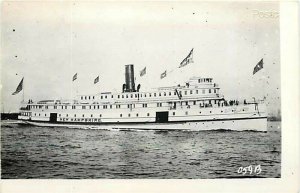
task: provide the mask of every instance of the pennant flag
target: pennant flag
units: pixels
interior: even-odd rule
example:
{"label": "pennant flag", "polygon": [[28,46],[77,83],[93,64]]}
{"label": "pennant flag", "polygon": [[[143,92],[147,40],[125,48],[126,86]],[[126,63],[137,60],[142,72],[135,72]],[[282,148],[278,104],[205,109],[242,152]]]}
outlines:
{"label": "pennant flag", "polygon": [[164,71],[161,75],[160,79],[161,78],[162,79],[166,77],[167,73],[167,71]]}
{"label": "pennant flag", "polygon": [[263,68],[263,60],[262,58],[254,68],[253,73],[253,75],[257,72]]}
{"label": "pennant flag", "polygon": [[18,85],[15,92],[11,94],[14,95],[15,95],[19,93],[23,88],[23,82],[24,76]]}
{"label": "pennant flag", "polygon": [[146,74],[146,67],[141,71],[140,72],[140,77],[141,77]]}
{"label": "pennant flag", "polygon": [[96,79],[95,77],[94,84],[95,84],[99,82],[99,75]]}
{"label": "pennant flag", "polygon": [[73,79],[74,82],[77,78],[77,74],[78,73],[74,74]]}
{"label": "pennant flag", "polygon": [[186,66],[188,64],[193,62],[193,48],[188,55],[180,64],[179,68]]}

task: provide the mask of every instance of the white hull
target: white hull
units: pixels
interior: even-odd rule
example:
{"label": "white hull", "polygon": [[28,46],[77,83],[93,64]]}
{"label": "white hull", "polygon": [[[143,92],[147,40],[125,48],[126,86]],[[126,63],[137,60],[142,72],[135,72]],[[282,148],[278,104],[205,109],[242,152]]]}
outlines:
{"label": "white hull", "polygon": [[190,131],[218,130],[223,129],[221,130],[244,131],[250,130],[253,131],[267,131],[267,118],[258,118],[254,119],[247,119],[225,120],[212,121],[186,122],[181,122],[171,123],[173,122],[165,123],[146,123],[110,124],[105,125],[89,124],[82,124],[56,123],[42,122],[24,121],[24,122],[32,125],[39,126],[63,127],[75,128],[88,129],[104,129],[108,130],[115,129],[129,129],[152,130],[192,130]]}

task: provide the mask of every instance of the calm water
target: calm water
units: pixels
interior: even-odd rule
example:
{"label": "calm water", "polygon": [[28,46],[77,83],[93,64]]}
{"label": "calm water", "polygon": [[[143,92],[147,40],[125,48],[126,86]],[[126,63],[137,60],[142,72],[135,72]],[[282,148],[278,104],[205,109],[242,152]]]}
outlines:
{"label": "calm water", "polygon": [[[170,131],[166,132],[148,131],[119,131],[97,130],[24,126],[7,122],[2,122],[1,135],[1,156],[2,178],[26,179],[31,178],[45,178],[50,179],[73,178],[87,179],[96,178],[212,178],[274,177],[280,177],[281,153],[281,133],[280,122],[269,122],[268,133],[258,132],[208,131],[193,132],[189,131]],[[244,175],[237,172],[240,167],[245,167],[250,165],[256,166],[260,165],[262,170],[260,174],[248,173]]]}

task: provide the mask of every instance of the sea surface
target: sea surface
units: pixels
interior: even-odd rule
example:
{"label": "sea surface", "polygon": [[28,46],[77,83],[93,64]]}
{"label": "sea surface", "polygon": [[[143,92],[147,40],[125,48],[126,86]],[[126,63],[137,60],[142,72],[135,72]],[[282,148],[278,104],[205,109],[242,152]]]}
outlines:
{"label": "sea surface", "polygon": [[281,176],[281,122],[268,122],[268,132],[257,132],[245,131],[241,132],[231,131],[165,131],[111,130],[76,129],[62,127],[44,127],[24,126],[8,121],[1,121],[1,179],[101,179],[105,178],[114,179],[201,179],[228,178],[277,178]]}

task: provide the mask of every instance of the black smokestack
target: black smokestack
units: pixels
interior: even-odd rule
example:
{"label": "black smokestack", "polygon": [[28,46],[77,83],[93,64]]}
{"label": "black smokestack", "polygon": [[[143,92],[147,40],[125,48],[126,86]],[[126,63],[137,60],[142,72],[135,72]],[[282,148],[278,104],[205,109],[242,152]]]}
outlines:
{"label": "black smokestack", "polygon": [[130,65],[125,65],[125,83],[126,85],[125,92],[135,92],[136,90],[135,91],[134,75],[134,65],[132,64],[128,64]]}

